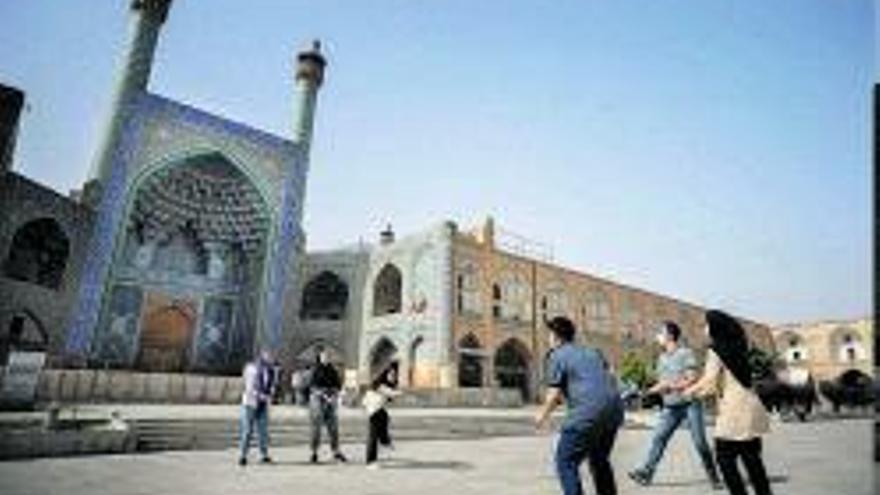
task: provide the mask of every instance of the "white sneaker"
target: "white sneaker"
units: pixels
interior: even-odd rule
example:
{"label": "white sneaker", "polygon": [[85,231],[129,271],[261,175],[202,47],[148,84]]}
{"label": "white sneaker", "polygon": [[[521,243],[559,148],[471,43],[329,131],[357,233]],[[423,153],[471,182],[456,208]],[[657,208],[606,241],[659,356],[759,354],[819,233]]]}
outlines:
{"label": "white sneaker", "polygon": [[381,467],[378,462],[373,462],[368,464],[367,463],[366,468],[369,470],[379,470]]}

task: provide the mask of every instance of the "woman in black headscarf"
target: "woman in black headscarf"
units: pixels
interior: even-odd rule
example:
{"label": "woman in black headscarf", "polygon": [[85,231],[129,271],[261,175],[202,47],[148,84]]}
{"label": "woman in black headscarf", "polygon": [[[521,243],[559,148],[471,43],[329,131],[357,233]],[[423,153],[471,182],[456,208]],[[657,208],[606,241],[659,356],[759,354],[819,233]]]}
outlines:
{"label": "woman in black headscarf", "polygon": [[735,318],[721,311],[711,310],[705,314],[707,332],[710,342],[703,377],[682,392],[686,395],[699,396],[720,395],[715,431],[717,461],[726,485],[731,495],[746,495],[747,491],[737,466],[737,460],[741,458],[757,495],[771,495],[771,489],[761,455],[762,445],[761,436],[769,432],[769,418],[763,405],[752,387],[752,371],[748,359],[749,344],[744,329]]}
{"label": "woman in black headscarf", "polygon": [[371,382],[369,388],[365,394],[362,403],[367,413],[369,422],[368,427],[368,436],[366,448],[366,462],[368,467],[377,469],[378,449],[380,444],[387,448],[392,448],[392,442],[390,434],[390,417],[387,410],[387,404],[403,393],[397,389],[398,385],[399,362],[393,361],[381,370]]}

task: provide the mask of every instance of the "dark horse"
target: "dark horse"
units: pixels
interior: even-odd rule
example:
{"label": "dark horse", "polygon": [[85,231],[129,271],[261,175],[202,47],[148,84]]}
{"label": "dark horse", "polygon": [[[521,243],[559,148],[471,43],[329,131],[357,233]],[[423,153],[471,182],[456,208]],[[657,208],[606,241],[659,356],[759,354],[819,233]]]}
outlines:
{"label": "dark horse", "polygon": [[814,405],[819,401],[815,382],[812,376],[807,370],[797,369],[788,369],[778,373],[773,373],[756,382],[756,390],[758,394],[768,411],[775,411],[786,416],[795,416],[803,423],[812,412]]}

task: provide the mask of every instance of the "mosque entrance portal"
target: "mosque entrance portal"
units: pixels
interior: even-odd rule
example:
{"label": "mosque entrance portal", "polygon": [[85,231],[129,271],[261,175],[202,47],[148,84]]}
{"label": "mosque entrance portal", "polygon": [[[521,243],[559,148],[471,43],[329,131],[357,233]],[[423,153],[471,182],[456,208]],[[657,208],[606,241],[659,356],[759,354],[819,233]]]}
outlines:
{"label": "mosque entrance portal", "polygon": [[188,157],[157,169],[136,182],[126,221],[125,235],[117,247],[112,270],[113,288],[99,333],[96,360],[107,365],[131,366],[148,371],[179,371],[234,372],[252,355],[263,291],[264,267],[271,219],[265,199],[249,176],[219,153],[208,153]]}

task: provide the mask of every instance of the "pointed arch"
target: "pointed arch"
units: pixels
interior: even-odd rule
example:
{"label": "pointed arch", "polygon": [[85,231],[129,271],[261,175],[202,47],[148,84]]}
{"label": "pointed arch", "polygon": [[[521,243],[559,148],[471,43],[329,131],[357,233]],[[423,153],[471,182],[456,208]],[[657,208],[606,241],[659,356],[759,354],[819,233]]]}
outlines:
{"label": "pointed arch", "polygon": [[459,387],[466,388],[479,388],[483,386],[484,377],[483,376],[483,362],[484,358],[482,346],[478,338],[473,333],[469,333],[461,338],[458,343],[458,379]]}
{"label": "pointed arch", "polygon": [[348,285],[335,273],[325,270],[307,282],[303,291],[299,317],[304,320],[340,320],[346,318],[349,293]]}
{"label": "pointed arch", "polygon": [[392,263],[386,263],[379,272],[375,280],[373,290],[373,316],[382,316],[400,313],[402,308],[402,274],[399,268]]}
{"label": "pointed arch", "polygon": [[501,345],[495,352],[494,361],[495,374],[499,387],[518,389],[521,393],[524,401],[528,402],[531,397],[531,354],[527,347],[522,342],[515,338],[510,338]]}
{"label": "pointed arch", "polygon": [[70,241],[58,221],[52,218],[45,217],[29,221],[17,229],[13,236],[10,247],[3,265],[3,269],[5,276],[12,279],[30,283],[57,290],[61,285],[65,271],[70,251]]}

